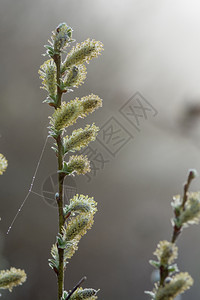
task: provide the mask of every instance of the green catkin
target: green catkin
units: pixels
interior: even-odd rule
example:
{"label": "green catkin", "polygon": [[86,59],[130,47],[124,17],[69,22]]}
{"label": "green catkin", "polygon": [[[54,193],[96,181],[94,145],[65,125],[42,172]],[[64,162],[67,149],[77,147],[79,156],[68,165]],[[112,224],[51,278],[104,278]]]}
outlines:
{"label": "green catkin", "polygon": [[164,286],[159,287],[155,294],[155,300],[172,300],[178,295],[185,292],[188,289],[193,285],[193,279],[187,272],[183,273],[184,272],[177,274],[171,278],[170,282],[165,284]]}
{"label": "green catkin", "polygon": [[87,174],[85,173],[90,172],[90,163],[88,159],[87,160],[87,156],[80,155],[78,156],[70,156],[70,158],[68,164],[67,164],[69,172],[71,173],[75,172],[78,174],[76,175]]}
{"label": "green catkin", "polygon": [[44,64],[39,68],[42,69],[37,72],[40,74],[40,78],[42,79],[42,84],[43,84],[42,88],[48,91],[51,98],[56,96],[57,89],[56,74],[56,67],[54,62],[53,59],[51,59],[46,61],[45,60]]}
{"label": "green catkin", "polygon": [[77,235],[81,235],[81,234],[85,229],[88,226],[89,220],[90,219],[86,217],[81,215],[78,215],[75,220],[75,223],[74,221],[68,224],[68,226],[66,230],[66,234],[65,239],[66,241],[70,241],[74,239]]}
{"label": "green catkin", "polygon": [[88,288],[84,289],[80,288],[78,288],[73,294],[70,298],[70,300],[93,300],[97,299],[96,295],[98,291],[94,289]]}
{"label": "green catkin", "polygon": [[99,128],[93,124],[92,126],[88,125],[83,129],[81,128],[73,131],[72,135],[70,137],[68,136],[64,137],[63,142],[64,149],[64,153],[66,153],[70,151],[72,151],[72,152],[80,150],[88,145],[90,142],[95,140],[98,132],[99,130]]}
{"label": "green catkin", "polygon": [[70,27],[65,23],[60,23],[62,24],[59,24],[55,31],[54,30],[52,38],[54,49],[54,51],[57,52],[57,51],[59,52],[64,49],[67,44],[70,40],[72,36],[72,28]]}
{"label": "green catkin", "polygon": [[85,65],[77,65],[79,66],[74,66],[68,70],[65,76],[64,81],[64,85],[66,88],[77,87],[83,84],[87,74]]}
{"label": "green catkin", "polygon": [[94,110],[100,108],[98,107],[102,107],[102,101],[97,95],[91,94],[91,95],[84,97],[81,98],[80,102],[83,108],[83,116],[85,116],[90,113],[94,112]]}
{"label": "green catkin", "polygon": [[184,209],[181,213],[179,217],[179,219],[180,223],[186,226],[188,226],[188,224],[198,224],[200,220],[200,194],[199,192],[197,193],[189,193],[188,195],[188,199],[185,205]]}
{"label": "green catkin", "polygon": [[8,163],[6,159],[3,154],[0,153],[0,175],[2,175],[5,171],[7,169]]}
{"label": "green catkin", "polygon": [[88,63],[91,59],[96,57],[101,54],[101,52],[103,49],[103,45],[101,42],[89,39],[88,39],[83,42],[79,44],[78,42],[75,47],[73,47],[66,57],[66,58],[62,66],[62,73],[66,71],[67,69],[68,68],[74,65],[77,65],[85,63],[85,62]]}
{"label": "green catkin", "polygon": [[65,206],[64,211],[64,213],[65,215],[69,213],[69,212],[80,213],[82,212],[89,213],[93,214],[96,213],[97,209],[97,207],[96,209],[97,204],[94,200],[93,197],[83,196],[85,195],[80,195],[76,194],[71,200],[70,198],[70,204]]}
{"label": "green catkin", "polygon": [[56,110],[50,119],[50,121],[51,129],[59,132],[61,130],[75,123],[76,123],[77,118],[81,116],[80,115],[82,112],[82,107],[79,102],[75,99],[67,103],[66,102],[62,102],[61,107]]}
{"label": "green catkin", "polygon": [[183,208],[182,205],[182,197],[179,195],[174,196],[173,199],[172,206],[176,211],[178,215],[177,214],[176,218],[172,221],[175,222],[177,227],[181,228],[182,226],[187,228],[189,224],[198,224],[200,220],[200,192],[189,192],[187,198],[187,200]]}
{"label": "green catkin", "polygon": [[12,267],[10,270],[4,270],[0,272],[0,289],[9,289],[9,291],[12,291],[13,287],[20,285],[26,281],[26,273],[23,271],[25,270],[17,269]]}
{"label": "green catkin", "polygon": [[154,251],[154,255],[156,255],[161,265],[165,265],[168,264],[168,265],[172,264],[174,260],[178,257],[178,249],[175,244],[171,243],[167,241],[160,241],[155,252]]}

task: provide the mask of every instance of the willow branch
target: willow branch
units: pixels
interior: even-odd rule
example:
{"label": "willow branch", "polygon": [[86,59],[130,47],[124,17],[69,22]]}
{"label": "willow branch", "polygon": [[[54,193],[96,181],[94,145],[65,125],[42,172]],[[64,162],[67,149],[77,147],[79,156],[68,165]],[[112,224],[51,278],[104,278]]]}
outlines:
{"label": "willow branch", "polygon": [[[58,208],[59,222],[59,231],[60,235],[62,233],[62,229],[64,225],[63,204],[63,184],[64,178],[62,173],[58,173],[59,191],[59,196],[57,199]],[[64,287],[64,249],[58,248],[59,260],[58,281],[58,299],[61,299],[63,293]],[[61,70],[61,55],[56,54],[54,57],[55,65],[56,63],[57,77],[57,104],[56,108],[59,108],[61,105],[62,92],[60,88],[60,83],[61,73],[60,68]],[[56,139],[58,150],[58,170],[61,170],[63,165],[62,143],[62,138],[60,134]]]}

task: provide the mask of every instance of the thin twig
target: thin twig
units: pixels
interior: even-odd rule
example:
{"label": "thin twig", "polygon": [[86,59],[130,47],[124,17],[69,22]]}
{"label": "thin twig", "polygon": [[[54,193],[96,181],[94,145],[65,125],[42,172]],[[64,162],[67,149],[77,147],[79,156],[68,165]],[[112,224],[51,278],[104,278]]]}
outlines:
{"label": "thin twig", "polygon": [[189,173],[187,181],[184,185],[184,193],[183,198],[182,207],[184,210],[184,207],[188,197],[188,190],[191,182],[194,178],[194,172],[192,169]]}
{"label": "thin twig", "polygon": [[[186,183],[185,182],[184,187],[183,200],[181,206],[183,210],[185,209],[185,205],[187,201],[188,197],[188,192],[191,182],[195,177],[195,175],[194,170],[190,170]],[[174,243],[175,243],[176,240],[180,234],[182,230],[182,225],[181,227],[177,227],[175,223],[173,230],[173,233],[171,242]],[[179,217],[176,215],[176,211],[175,213],[175,217]]]}
{"label": "thin twig", "polygon": [[[64,225],[63,204],[63,182],[64,178],[61,173],[58,173],[59,193],[59,197],[57,197],[58,210],[59,218],[59,231],[60,235],[62,233],[62,229]],[[61,299],[63,293],[64,287],[64,249],[60,248],[58,248],[59,261],[58,278],[58,299]],[[61,104],[62,96],[62,91],[60,90],[61,66],[61,56],[60,54],[56,54],[53,58],[56,65],[56,70],[57,70],[56,74],[57,80],[57,100],[56,109],[60,108]],[[56,140],[58,149],[57,158],[58,156],[58,170],[61,170],[63,165],[62,143],[62,138],[60,133]]]}
{"label": "thin twig", "polygon": [[87,278],[85,275],[76,285],[69,294],[65,300],[71,299],[70,298],[72,295],[77,289]]}
{"label": "thin twig", "polygon": [[[184,185],[183,200],[181,204],[181,208],[184,210],[185,209],[185,205],[188,199],[188,191],[192,180],[196,177],[195,170],[190,170],[188,176],[186,183]],[[160,266],[160,283],[161,287],[163,285],[165,280],[169,273],[168,266]],[[173,232],[171,242],[171,243],[175,243],[182,230],[182,226],[178,227],[174,221]],[[180,213],[175,210],[174,209],[175,219],[178,218]]]}

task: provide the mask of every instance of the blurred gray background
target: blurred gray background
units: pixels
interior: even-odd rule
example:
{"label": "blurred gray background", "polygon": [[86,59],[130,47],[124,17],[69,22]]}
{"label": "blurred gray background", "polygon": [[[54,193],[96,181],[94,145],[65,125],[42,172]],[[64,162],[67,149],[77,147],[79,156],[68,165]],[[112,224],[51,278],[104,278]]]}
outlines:
{"label": "blurred gray background", "polygon": [[[55,300],[57,296],[56,278],[47,261],[57,232],[57,212],[54,206],[32,192],[8,235],[6,233],[29,188],[47,133],[48,117],[54,110],[46,104],[41,104],[47,94],[40,87],[41,83],[37,72],[45,58],[41,55],[52,31],[62,21],[74,28],[73,36],[79,43],[89,37],[103,42],[105,50],[100,58],[91,61],[88,67],[88,75],[85,84],[72,93],[65,96],[66,101],[93,93],[104,99],[103,107],[86,119],[77,123],[77,127],[94,122],[102,128],[99,140],[89,145],[100,155],[93,162],[98,168],[90,177],[82,176],[73,178],[72,182],[77,192],[93,196],[98,203],[98,210],[93,227],[79,244],[79,249],[71,260],[66,271],[66,289],[72,288],[82,276],[88,275],[84,287],[100,288],[99,299],[148,299],[143,290],[152,290],[151,273],[153,269],[147,262],[153,258],[153,253],[159,240],[170,239],[172,231],[170,220],[173,216],[170,204],[173,195],[182,193],[182,188],[189,168],[195,168],[200,172],[200,8],[199,1],[191,0],[150,1],[144,0],[107,1],[103,0],[56,0],[26,1],[0,0],[0,151],[8,158],[9,166],[5,174],[0,177],[0,255],[0,270],[12,266],[25,269],[28,275],[27,281],[23,286],[15,288],[12,293],[2,291],[4,299]],[[195,280],[194,286],[181,299],[198,299],[200,292],[200,226],[192,226],[183,232],[178,241],[179,251],[178,265],[181,271],[188,271]],[[52,179],[56,169],[56,159],[49,139],[35,180],[33,191],[42,195],[44,184],[48,178]],[[137,91],[149,102],[140,99],[149,109],[146,116],[136,107],[134,113],[140,114],[138,126],[130,122],[131,115],[122,110],[138,99],[132,97]],[[113,136],[104,136],[106,126],[120,133]],[[199,177],[192,185],[192,191],[200,190],[200,181]],[[107,162],[104,166],[99,159],[103,156]],[[54,179],[52,189],[57,189]]]}

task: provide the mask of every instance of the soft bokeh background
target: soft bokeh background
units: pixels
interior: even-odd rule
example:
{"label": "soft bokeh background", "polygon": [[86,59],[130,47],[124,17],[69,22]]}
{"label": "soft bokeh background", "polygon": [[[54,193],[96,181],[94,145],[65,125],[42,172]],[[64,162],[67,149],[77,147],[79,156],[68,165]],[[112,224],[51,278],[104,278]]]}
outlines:
{"label": "soft bokeh background", "polygon": [[[104,99],[103,108],[77,125],[94,121],[102,127],[112,116],[119,121],[134,137],[113,157],[108,154],[97,141],[92,146],[104,153],[109,161],[88,183],[85,177],[74,178],[78,193],[88,194],[95,197],[98,202],[99,211],[95,218],[95,223],[92,229],[80,242],[79,250],[70,262],[66,272],[66,288],[71,289],[83,275],[87,275],[86,287],[100,288],[99,299],[111,300],[132,299],[148,299],[143,290],[152,290],[152,283],[150,279],[152,268],[148,263],[159,240],[170,239],[172,230],[170,222],[172,215],[170,204],[172,195],[182,192],[182,185],[185,180],[189,168],[196,168],[200,173],[200,18],[200,5],[198,0],[171,0],[167,1],[127,0],[122,1],[88,0],[37,0],[33,1],[21,0],[0,0],[0,152],[6,156],[9,162],[9,166],[4,176],[0,177],[0,214],[1,218],[0,229],[0,269],[12,266],[24,268],[28,275],[28,281],[21,287],[15,288],[11,294],[4,290],[2,294],[5,299],[56,300],[56,277],[48,266],[49,253],[57,231],[57,211],[40,197],[34,194],[30,195],[8,235],[7,230],[28,191],[47,133],[48,117],[53,111],[50,107],[42,103],[46,94],[41,88],[37,72],[44,59],[41,55],[53,29],[61,22],[67,22],[74,30],[74,37],[79,42],[89,37],[103,41],[105,50],[102,56],[90,63],[86,84],[66,97],[85,96],[92,92]],[[181,299],[198,299],[200,292],[200,226],[193,226],[184,231],[178,242],[179,250],[178,263],[180,270],[188,271],[196,281],[193,287]],[[138,90],[159,113],[155,116],[143,121],[139,133],[118,111],[133,94]],[[41,194],[44,180],[56,171],[56,160],[49,140],[32,190]],[[199,177],[192,185],[193,190],[200,189]]]}

